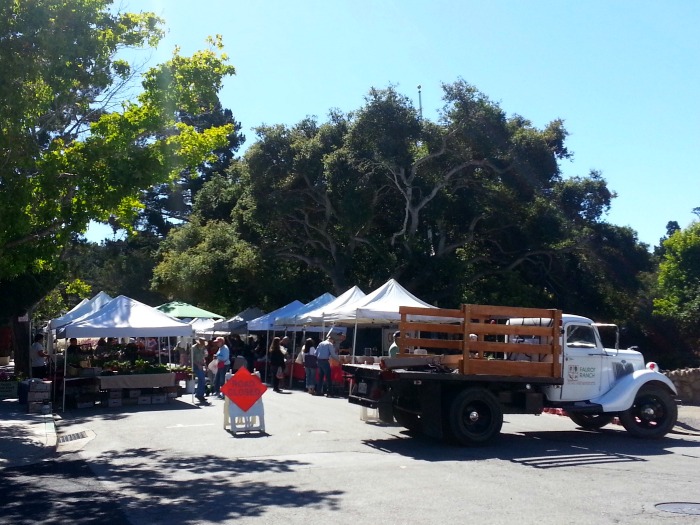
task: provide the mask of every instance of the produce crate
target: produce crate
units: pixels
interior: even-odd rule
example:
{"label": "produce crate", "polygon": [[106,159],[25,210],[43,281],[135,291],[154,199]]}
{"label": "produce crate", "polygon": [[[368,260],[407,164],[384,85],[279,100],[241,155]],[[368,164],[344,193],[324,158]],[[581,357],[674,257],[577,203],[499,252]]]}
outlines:
{"label": "produce crate", "polygon": [[30,390],[28,393],[27,400],[30,403],[35,402],[39,402],[48,401],[50,398],[50,392],[46,391],[34,391]]}
{"label": "produce crate", "polygon": [[138,405],[148,405],[152,404],[152,396],[150,395],[143,395],[138,397]]}
{"label": "produce crate", "polygon": [[168,398],[174,398],[178,397],[178,387],[174,386],[170,387],[165,387],[161,388],[161,392]]}
{"label": "produce crate", "polygon": [[166,403],[167,399],[166,395],[164,394],[156,394],[151,396],[152,400],[151,399],[152,404],[162,404]]}
{"label": "produce crate", "polygon": [[48,392],[51,390],[51,386],[52,382],[50,381],[42,381],[33,379],[29,381],[29,391],[36,392]]}
{"label": "produce crate", "polygon": [[28,402],[28,408],[27,412],[33,414],[52,414],[52,404],[49,402]]}

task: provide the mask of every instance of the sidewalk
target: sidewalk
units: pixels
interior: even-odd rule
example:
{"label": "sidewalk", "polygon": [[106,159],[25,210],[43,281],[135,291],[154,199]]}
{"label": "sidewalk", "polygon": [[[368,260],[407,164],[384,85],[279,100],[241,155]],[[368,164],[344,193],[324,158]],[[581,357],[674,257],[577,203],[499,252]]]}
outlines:
{"label": "sidewalk", "polygon": [[28,414],[26,405],[20,405],[17,399],[2,399],[0,403],[0,470],[7,468],[29,465],[51,456],[55,453],[57,445],[57,437],[54,419],[52,414],[45,415],[39,414]]}
{"label": "sidewalk", "polygon": [[[7,468],[29,465],[51,456],[55,453],[57,445],[57,435],[53,415],[31,414],[27,413],[27,406],[19,403],[18,399],[0,399],[0,470]],[[10,361],[9,365],[0,366],[0,372],[14,374],[14,362]]]}

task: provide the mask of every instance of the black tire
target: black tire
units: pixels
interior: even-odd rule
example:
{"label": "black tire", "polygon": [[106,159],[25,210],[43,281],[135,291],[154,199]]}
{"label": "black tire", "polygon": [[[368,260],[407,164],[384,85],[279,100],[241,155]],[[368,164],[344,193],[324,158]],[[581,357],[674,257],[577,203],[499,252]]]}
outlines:
{"label": "black tire", "polygon": [[620,422],[631,435],[638,438],[657,439],[667,434],[673,427],[677,420],[678,411],[676,403],[669,392],[663,387],[649,385],[641,388],[635,398],[633,405],[627,410],[620,413]]}
{"label": "black tire", "polygon": [[602,413],[569,413],[568,415],[571,420],[581,428],[589,430],[597,430],[610,423],[614,419],[614,415]]}
{"label": "black tire", "polygon": [[483,444],[497,436],[500,432],[503,422],[503,414],[500,404],[494,395],[482,388],[471,388],[458,393],[452,401],[449,410],[449,424],[452,436],[459,444],[466,445]]}

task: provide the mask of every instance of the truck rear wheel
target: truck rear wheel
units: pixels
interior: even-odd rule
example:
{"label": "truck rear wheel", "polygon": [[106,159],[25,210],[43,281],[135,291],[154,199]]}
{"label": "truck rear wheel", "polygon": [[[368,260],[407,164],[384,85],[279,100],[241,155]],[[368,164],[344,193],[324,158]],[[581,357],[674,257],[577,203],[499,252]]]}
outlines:
{"label": "truck rear wheel", "polygon": [[503,422],[503,413],[497,398],[487,390],[480,388],[471,388],[458,393],[452,401],[449,410],[449,423],[451,432],[456,441],[463,445],[481,444],[490,440],[500,433]]}
{"label": "truck rear wheel", "polygon": [[656,439],[664,436],[672,429],[677,420],[678,409],[674,400],[665,388],[651,385],[640,388],[631,407],[625,411],[620,413],[620,421],[626,430],[635,437]]}
{"label": "truck rear wheel", "polygon": [[583,429],[592,430],[597,430],[610,423],[614,418],[614,416],[610,414],[600,413],[569,413],[568,416],[572,421]]}

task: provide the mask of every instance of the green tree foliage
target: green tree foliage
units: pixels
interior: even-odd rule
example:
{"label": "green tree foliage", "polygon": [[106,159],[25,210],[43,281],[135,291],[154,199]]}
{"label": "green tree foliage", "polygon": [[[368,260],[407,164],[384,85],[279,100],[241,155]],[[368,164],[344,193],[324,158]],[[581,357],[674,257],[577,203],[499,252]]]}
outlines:
{"label": "green tree foliage", "polygon": [[0,144],[0,292],[4,294],[20,283],[42,276],[37,297],[24,297],[25,309],[59,282],[61,255],[76,233],[85,231],[89,221],[116,217],[120,225],[131,225],[140,207],[141,190],[179,178],[183,172],[193,172],[205,162],[217,162],[213,152],[228,145],[230,136],[236,131],[234,123],[198,128],[190,116],[215,112],[219,109],[218,94],[224,77],[234,73],[218,39],[209,39],[210,48],[182,58],[176,50],[170,61],[146,71],[139,96],[126,100],[133,71],[127,62],[114,58],[121,48],[155,45],[161,37],[160,20],[151,13],[112,13],[109,0],[25,0],[1,3],[0,14],[0,101]]}
{"label": "green tree foliage", "polygon": [[663,244],[663,255],[659,266],[658,281],[658,295],[654,302],[654,312],[678,323],[686,337],[691,339],[693,346],[697,349],[700,344],[700,222],[695,222],[688,227],[674,232]]}
{"label": "green tree foliage", "polygon": [[[611,226],[603,220],[614,196],[599,172],[563,180],[558,164],[571,156],[565,145],[567,133],[560,119],[539,130],[520,115],[507,116],[497,104],[462,80],[444,86],[445,104],[438,123],[422,119],[409,99],[392,88],[370,90],[363,106],[351,114],[331,112],[325,124],[309,117],[293,126],[274,125],[258,127],[256,141],[226,175],[206,183],[193,209],[199,223],[189,225],[189,235],[215,221],[219,229],[232,224],[230,245],[245,242],[256,254],[255,285],[261,297],[270,298],[269,283],[277,283],[288,294],[273,307],[294,299],[310,299],[329,288],[337,293],[356,283],[369,290],[393,276],[428,301],[450,307],[465,302],[558,307],[600,318],[624,319],[635,307],[639,291],[638,272],[651,270],[651,258],[630,229]],[[194,244],[185,243],[167,251],[168,266],[158,270],[159,283],[192,280],[177,269],[174,261],[185,258]],[[243,295],[254,295],[247,284]],[[229,281],[234,291],[242,284]]]}

